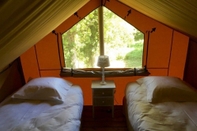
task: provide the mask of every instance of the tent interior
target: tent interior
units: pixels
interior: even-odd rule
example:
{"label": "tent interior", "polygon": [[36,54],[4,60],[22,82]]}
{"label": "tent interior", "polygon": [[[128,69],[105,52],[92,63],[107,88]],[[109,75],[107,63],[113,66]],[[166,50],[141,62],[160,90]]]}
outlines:
{"label": "tent interior", "polygon": [[[197,53],[197,2],[193,1],[175,0],[156,1],[150,0],[75,0],[37,0],[33,1],[27,0],[0,0],[0,57],[0,99],[1,101],[7,96],[25,84],[30,78],[46,76],[59,76],[60,69],[59,65],[51,70],[50,61],[44,60],[39,63],[39,59],[46,59],[43,55],[36,59],[43,48],[40,43],[51,43],[48,41],[54,37],[56,45],[56,37],[51,33],[54,29],[58,32],[64,32],[61,30],[68,28],[80,20],[73,15],[76,12],[84,17],[87,13],[100,6],[105,6],[120,16],[125,16],[130,8],[132,15],[127,19],[135,24],[135,19],[141,19],[146,17],[147,21],[142,20],[140,28],[145,32],[153,27],[157,26],[159,33],[156,37],[160,37],[156,40],[152,39],[152,43],[156,43],[164,41],[162,46],[156,48],[166,48],[165,42],[165,35],[170,33],[173,37],[168,38],[175,43],[174,46],[168,47],[175,49],[166,56],[159,55],[157,56],[164,59],[158,67],[154,66],[154,60],[159,58],[152,57],[147,67],[153,75],[164,75],[179,76],[197,89],[197,79],[196,75],[197,71],[197,63],[196,59]],[[92,100],[89,100],[91,92],[90,85],[91,81],[97,78],[76,78],[68,77],[66,78],[74,83],[81,85],[84,91],[85,104],[90,105]],[[122,104],[122,97],[124,93],[124,88],[128,82],[136,80],[139,76],[137,77],[115,77],[111,78],[116,82],[118,95],[116,94],[117,99],[118,99],[116,104]],[[53,58],[52,57],[53,63],[59,63],[59,59]],[[152,53],[152,56],[156,56],[158,51],[156,53]],[[169,55],[169,58],[162,58]],[[33,53],[35,55],[29,55],[29,53]],[[155,50],[153,46],[151,50]],[[179,55],[183,50],[183,54]],[[167,63],[161,64],[166,61]],[[37,56],[36,54],[35,50],[37,51]],[[131,17],[136,15],[136,17]]]}

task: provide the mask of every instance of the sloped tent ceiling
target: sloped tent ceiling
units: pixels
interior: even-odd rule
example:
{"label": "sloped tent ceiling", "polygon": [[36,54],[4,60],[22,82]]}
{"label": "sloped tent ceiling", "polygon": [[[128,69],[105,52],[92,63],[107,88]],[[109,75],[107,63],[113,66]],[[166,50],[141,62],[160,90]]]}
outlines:
{"label": "sloped tent ceiling", "polygon": [[[53,30],[65,20],[74,13],[80,8],[90,0],[0,0],[0,71],[4,68],[23,53],[35,44],[41,39]],[[194,38],[197,38],[197,4],[196,0],[133,0],[118,0],[121,2],[139,11],[152,18],[178,30]]]}
{"label": "sloped tent ceiling", "polygon": [[179,31],[195,39],[197,38],[197,0],[118,0],[121,2],[144,14],[162,23]]}
{"label": "sloped tent ceiling", "polygon": [[1,0],[0,3],[0,72],[4,68],[23,53],[35,44],[59,25],[70,16],[74,14],[77,10],[87,3],[90,0]]}

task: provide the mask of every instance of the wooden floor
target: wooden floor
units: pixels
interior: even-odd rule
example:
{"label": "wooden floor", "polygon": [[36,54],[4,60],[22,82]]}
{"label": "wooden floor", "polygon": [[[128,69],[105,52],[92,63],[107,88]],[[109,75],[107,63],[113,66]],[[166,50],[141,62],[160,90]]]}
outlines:
{"label": "wooden floor", "polygon": [[115,106],[114,109],[114,118],[112,118],[111,109],[108,107],[96,107],[95,110],[95,116],[93,119],[92,114],[92,106],[84,106],[82,115],[81,124],[81,131],[128,131],[127,128],[126,124],[126,120],[123,114],[123,107],[121,106]]}

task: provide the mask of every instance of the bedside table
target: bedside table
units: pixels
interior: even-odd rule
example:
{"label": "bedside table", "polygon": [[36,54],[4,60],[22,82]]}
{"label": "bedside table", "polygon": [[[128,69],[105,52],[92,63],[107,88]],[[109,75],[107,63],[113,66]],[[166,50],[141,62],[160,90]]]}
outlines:
{"label": "bedside table", "polygon": [[92,86],[91,84],[92,92],[92,96],[93,110],[92,108],[93,112],[93,118],[94,116],[94,110],[95,106],[111,106],[112,108],[112,117],[114,117],[114,94],[116,86],[115,85],[114,81],[110,81],[108,80],[105,85],[100,84],[101,81],[92,81]]}

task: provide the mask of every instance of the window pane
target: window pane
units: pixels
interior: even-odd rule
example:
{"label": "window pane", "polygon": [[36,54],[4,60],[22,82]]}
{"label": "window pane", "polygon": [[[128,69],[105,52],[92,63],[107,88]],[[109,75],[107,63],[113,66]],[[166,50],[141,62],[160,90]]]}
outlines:
{"label": "window pane", "polygon": [[96,59],[99,55],[99,40],[98,35],[99,37],[98,30],[98,10],[95,10],[79,22],[66,32],[62,35],[63,46],[64,52],[65,64],[67,68],[91,68],[95,66]]}
{"label": "window pane", "polygon": [[105,51],[105,55],[108,55],[110,59],[110,67],[117,68],[125,68],[138,67],[142,67],[143,50],[144,40],[144,34],[142,33],[134,27],[118,16],[106,8],[104,8],[104,39]]}
{"label": "window pane", "polygon": [[[138,67],[142,67],[143,50],[144,40],[144,34],[115,14],[107,9],[108,8],[102,7],[104,8],[103,12],[104,18],[104,47],[105,55],[108,55],[110,60],[110,67],[115,68],[125,68]],[[67,68],[98,68],[97,64],[97,60],[99,55],[99,28],[98,13],[98,9],[96,9],[62,35],[63,46],[64,52],[65,64]]]}

